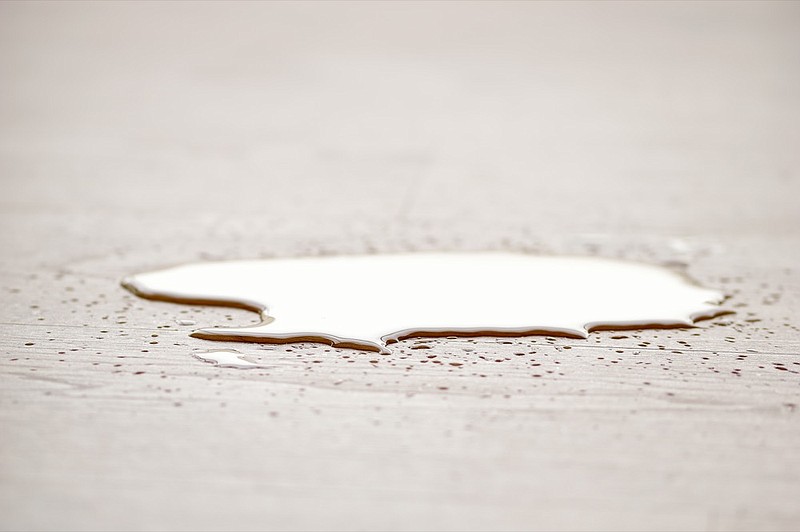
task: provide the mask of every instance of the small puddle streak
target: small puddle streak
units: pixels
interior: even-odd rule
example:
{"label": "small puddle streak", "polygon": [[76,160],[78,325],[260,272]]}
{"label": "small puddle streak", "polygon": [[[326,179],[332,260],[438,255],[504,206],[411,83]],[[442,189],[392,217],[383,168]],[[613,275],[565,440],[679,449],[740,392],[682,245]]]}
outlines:
{"label": "small puddle streak", "polygon": [[720,307],[724,294],[700,287],[685,276],[661,267],[632,262],[584,257],[549,257],[510,253],[486,252],[482,253],[428,253],[321,257],[197,263],[134,275],[123,280],[122,285],[142,298],[188,304],[205,304],[243,308],[260,313],[261,323],[255,326],[202,328],[193,332],[192,336],[211,340],[270,343],[317,342],[340,347],[386,352],[386,345],[410,337],[555,335],[586,339],[591,330],[692,327],[696,321],[730,312]]}
{"label": "small puddle streak", "polygon": [[247,369],[266,368],[267,366],[255,363],[247,359],[239,352],[235,350],[210,350],[192,354],[195,357],[202,361],[213,364],[220,367],[226,368]]}

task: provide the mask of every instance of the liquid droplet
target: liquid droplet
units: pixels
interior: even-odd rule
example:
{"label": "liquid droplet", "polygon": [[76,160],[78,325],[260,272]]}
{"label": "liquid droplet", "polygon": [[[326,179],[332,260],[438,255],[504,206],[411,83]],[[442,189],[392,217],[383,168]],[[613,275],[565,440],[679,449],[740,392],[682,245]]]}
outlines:
{"label": "liquid droplet", "polygon": [[235,350],[212,350],[193,354],[200,360],[213,364],[217,366],[226,368],[247,369],[265,368],[266,366],[253,362],[249,360],[239,352]]}
{"label": "liquid droplet", "polygon": [[244,308],[260,313],[262,321],[257,326],[204,328],[194,332],[191,336],[214,340],[270,343],[313,342],[374,351],[386,351],[386,345],[408,337],[561,335],[585,339],[592,330],[605,329],[690,327],[698,320],[728,312],[720,307],[724,294],[697,286],[686,277],[664,268],[631,262],[593,258],[539,256],[492,252],[488,253],[431,253],[321,257],[199,263],[136,275],[123,280],[124,286],[141,297],[189,304],[207,304]]}

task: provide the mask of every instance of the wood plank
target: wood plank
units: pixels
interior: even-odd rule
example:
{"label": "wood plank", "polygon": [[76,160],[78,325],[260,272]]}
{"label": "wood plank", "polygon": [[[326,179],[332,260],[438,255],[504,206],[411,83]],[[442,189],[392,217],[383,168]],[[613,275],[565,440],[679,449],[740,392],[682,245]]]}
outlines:
{"label": "wood plank", "polygon": [[[0,529],[483,530],[794,530],[800,527],[800,411],[800,208],[800,132],[799,3],[387,3],[108,4],[0,3],[0,331]],[[194,326],[252,322],[253,315],[242,310],[184,306],[139,300],[118,285],[130,273],[191,261],[315,254],[488,249],[614,257],[667,265],[727,294],[735,312],[689,329],[593,333],[587,341],[545,337],[406,340],[385,356],[313,345],[237,347],[270,367],[247,371],[214,367],[191,356],[217,345],[187,336]]]}

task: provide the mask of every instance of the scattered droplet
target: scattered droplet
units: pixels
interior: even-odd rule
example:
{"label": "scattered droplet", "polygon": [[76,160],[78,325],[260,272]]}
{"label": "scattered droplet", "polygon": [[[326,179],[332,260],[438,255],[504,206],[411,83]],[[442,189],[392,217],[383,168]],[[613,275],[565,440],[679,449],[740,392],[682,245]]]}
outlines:
{"label": "scattered droplet", "polygon": [[225,368],[248,369],[262,368],[269,367],[253,362],[236,350],[211,350],[198,353],[194,353],[194,356],[200,360]]}

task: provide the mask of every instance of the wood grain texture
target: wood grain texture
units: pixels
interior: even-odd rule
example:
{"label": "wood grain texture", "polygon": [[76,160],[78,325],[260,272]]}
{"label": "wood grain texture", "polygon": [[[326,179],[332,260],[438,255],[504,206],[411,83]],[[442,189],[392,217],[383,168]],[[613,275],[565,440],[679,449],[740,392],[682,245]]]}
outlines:
{"label": "wood grain texture", "polygon": [[[800,527],[800,337],[797,318],[800,307],[800,151],[800,10],[797,3],[461,3],[135,4],[0,3],[0,389],[0,528],[8,530],[93,529],[329,529],[794,530]],[[216,368],[190,356],[211,343],[188,337],[193,326],[253,322],[256,316],[243,310],[184,306],[140,300],[118,287],[120,278],[131,273],[196,260],[323,254],[455,249],[494,249],[617,257],[668,265],[728,294],[737,313],[706,322],[696,329],[593,333],[587,341],[543,337],[403,341],[388,356],[315,346],[235,346],[271,367],[248,371]]]}

